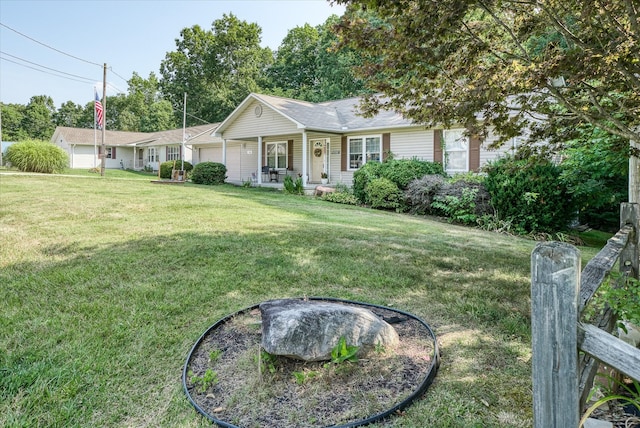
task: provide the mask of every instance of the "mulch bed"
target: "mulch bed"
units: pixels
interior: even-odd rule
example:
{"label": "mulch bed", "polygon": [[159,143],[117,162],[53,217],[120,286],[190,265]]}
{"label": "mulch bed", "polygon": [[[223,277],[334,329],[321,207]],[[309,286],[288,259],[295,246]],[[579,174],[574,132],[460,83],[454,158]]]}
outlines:
{"label": "mulch bed", "polygon": [[[306,428],[349,425],[356,426],[372,417],[397,408],[397,413],[428,386],[437,369],[437,351],[435,338],[429,328],[416,319],[388,308],[373,307],[355,302],[339,302],[368,309],[383,318],[396,321],[393,325],[400,337],[400,345],[394,350],[378,349],[358,358],[358,362],[306,362],[264,353],[261,347],[261,312],[255,307],[244,310],[218,323],[205,333],[193,350],[185,366],[185,385],[187,394],[195,407],[212,421],[228,427],[258,428],[273,428],[287,426]],[[215,374],[215,380],[204,385],[199,381],[207,375]]]}

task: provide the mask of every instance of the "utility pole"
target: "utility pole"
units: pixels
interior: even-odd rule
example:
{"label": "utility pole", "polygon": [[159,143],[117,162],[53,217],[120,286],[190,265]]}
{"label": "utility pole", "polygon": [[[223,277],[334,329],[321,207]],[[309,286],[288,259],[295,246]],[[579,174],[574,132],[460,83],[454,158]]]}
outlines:
{"label": "utility pole", "polygon": [[108,64],[104,63],[103,70],[103,92],[102,103],[103,111],[102,130],[101,153],[101,176],[104,176],[105,172],[106,156],[106,146],[105,142],[106,132],[106,83],[107,65]]}

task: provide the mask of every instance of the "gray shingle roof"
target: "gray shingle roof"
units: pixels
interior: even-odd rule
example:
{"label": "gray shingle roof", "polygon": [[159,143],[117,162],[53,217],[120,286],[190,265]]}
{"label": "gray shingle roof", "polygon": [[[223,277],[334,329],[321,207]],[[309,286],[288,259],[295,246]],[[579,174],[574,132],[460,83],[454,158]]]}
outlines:
{"label": "gray shingle roof", "polygon": [[[159,146],[181,144],[183,137],[183,130],[181,128],[170,130],[151,133],[137,132],[117,131],[105,130],[105,144],[109,146],[122,146],[126,145],[149,146]],[[58,126],[55,131],[51,139],[51,143],[55,143],[63,139],[67,144],[84,145],[94,145],[94,135],[98,136],[96,141],[100,144],[102,140],[101,130],[97,130],[95,135],[93,129],[65,127]],[[216,137],[212,137],[211,134],[219,124],[215,123],[185,128],[185,132],[189,144],[221,141]]]}
{"label": "gray shingle roof", "polygon": [[341,133],[356,130],[376,129],[388,127],[409,126],[413,123],[394,111],[382,111],[377,115],[371,118],[366,118],[360,115],[358,109],[360,98],[353,98],[315,103],[261,94],[252,94],[252,96],[279,111],[302,125],[307,129],[332,131]]}

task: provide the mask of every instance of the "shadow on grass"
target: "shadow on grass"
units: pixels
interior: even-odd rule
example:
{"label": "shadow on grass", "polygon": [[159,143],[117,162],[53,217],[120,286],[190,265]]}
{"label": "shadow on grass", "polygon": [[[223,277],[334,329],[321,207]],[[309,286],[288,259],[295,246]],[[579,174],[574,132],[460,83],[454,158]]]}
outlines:
{"label": "shadow on grass", "polygon": [[414,219],[395,224],[393,215],[366,213],[361,223],[356,215],[337,225],[343,207],[322,210],[322,215],[315,214],[312,200],[285,225],[275,222],[272,228],[234,233],[175,233],[111,244],[84,245],[62,242],[42,249],[43,263],[10,265],[0,276],[3,313],[0,338],[2,404],[0,422],[12,426],[47,425],[139,425],[151,420],[153,425],[169,425],[178,420],[199,420],[181,395],[180,370],[189,349],[201,333],[222,316],[267,299],[305,296],[326,296],[392,306],[418,315],[435,329],[443,350],[443,368],[426,397],[408,410],[405,417],[393,419],[396,426],[423,426],[427,422],[441,426],[519,426],[530,419],[529,306],[528,257],[533,244],[502,237],[488,243],[488,234]]}

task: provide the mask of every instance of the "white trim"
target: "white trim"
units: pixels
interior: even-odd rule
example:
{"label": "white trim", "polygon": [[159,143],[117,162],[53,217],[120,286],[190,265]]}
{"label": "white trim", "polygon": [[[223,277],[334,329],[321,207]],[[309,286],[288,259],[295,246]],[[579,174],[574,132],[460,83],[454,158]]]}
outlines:
{"label": "white trim", "polygon": [[[379,162],[382,162],[383,155],[382,151],[383,149],[382,134],[372,134],[368,135],[357,135],[347,136],[347,171],[356,171],[367,163],[366,156],[366,140],[370,138],[378,138],[379,142],[379,151],[378,153],[380,157]],[[359,167],[355,168],[351,167],[351,145],[350,143],[352,139],[362,139],[362,154],[363,158]]]}
{"label": "white trim", "polygon": [[288,160],[288,141],[275,141],[265,142],[265,148],[266,154],[265,152],[266,165],[270,164],[269,163],[268,154],[268,145],[276,145],[276,155],[275,153],[276,165],[277,161],[278,156],[277,151],[277,145],[283,144],[285,148],[285,155],[284,153],[285,161],[285,166],[277,165],[275,167],[275,169],[284,170],[289,169]]}
{"label": "white trim", "polygon": [[[443,129],[442,146],[443,150],[444,166],[445,172],[451,174],[460,173],[464,173],[469,171],[470,145],[470,140],[469,136],[465,135],[466,129],[464,128],[455,128],[451,129]],[[455,133],[460,133],[461,131],[463,137],[466,141],[466,150],[457,149],[459,150],[449,150],[447,147],[447,133]],[[465,170],[455,169],[450,169],[448,165],[448,153],[451,152],[465,153]]]}

